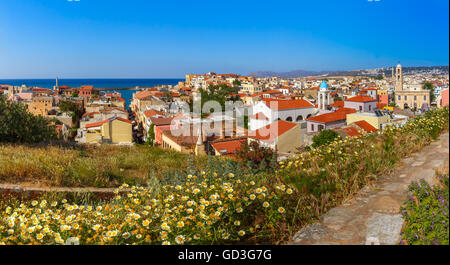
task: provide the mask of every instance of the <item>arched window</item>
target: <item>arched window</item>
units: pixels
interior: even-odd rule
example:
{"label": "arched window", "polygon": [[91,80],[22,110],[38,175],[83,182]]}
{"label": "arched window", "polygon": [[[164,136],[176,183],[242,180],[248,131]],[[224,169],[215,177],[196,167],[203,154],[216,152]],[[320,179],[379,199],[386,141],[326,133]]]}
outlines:
{"label": "arched window", "polygon": [[303,119],[302,115],[299,115],[296,119],[297,122],[300,121],[304,120]]}
{"label": "arched window", "polygon": [[311,114],[308,114],[307,117],[307,119],[311,117]]}
{"label": "arched window", "polygon": [[290,121],[291,122],[292,121],[292,117],[290,116],[288,117],[287,117],[286,121]]}

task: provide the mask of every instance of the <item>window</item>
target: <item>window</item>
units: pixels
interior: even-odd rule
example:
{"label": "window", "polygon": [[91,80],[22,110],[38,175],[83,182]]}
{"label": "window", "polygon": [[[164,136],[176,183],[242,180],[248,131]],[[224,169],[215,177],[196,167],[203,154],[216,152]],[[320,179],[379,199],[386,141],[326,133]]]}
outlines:
{"label": "window", "polygon": [[414,96],[414,100],[417,100],[417,96]]}
{"label": "window", "polygon": [[314,124],[311,124],[311,130],[314,131]]}
{"label": "window", "polygon": [[405,100],[407,100],[407,96],[405,94],[404,99]]}
{"label": "window", "polygon": [[424,100],[426,100],[426,98],[428,97],[424,96]]}
{"label": "window", "polygon": [[369,112],[371,109],[371,105],[369,105]]}
{"label": "window", "polygon": [[359,106],[359,111],[362,111],[362,106]]}
{"label": "window", "polygon": [[299,115],[296,120],[297,122],[303,120],[303,119],[302,115]]}
{"label": "window", "polygon": [[401,100],[401,96],[398,96],[398,100]]}
{"label": "window", "polygon": [[287,117],[286,121],[292,121],[292,117],[290,116],[288,117]]}

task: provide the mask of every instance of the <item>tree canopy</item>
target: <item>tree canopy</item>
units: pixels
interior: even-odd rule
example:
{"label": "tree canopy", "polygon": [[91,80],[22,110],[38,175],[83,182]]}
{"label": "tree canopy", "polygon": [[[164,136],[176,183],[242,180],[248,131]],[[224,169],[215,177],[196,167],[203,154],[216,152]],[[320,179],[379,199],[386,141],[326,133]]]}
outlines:
{"label": "tree canopy", "polygon": [[221,106],[223,112],[225,109],[225,104],[226,100],[230,99],[234,101],[237,101],[236,97],[230,97],[230,94],[237,93],[237,92],[236,88],[231,87],[225,84],[220,84],[222,85],[214,85],[216,86],[210,85],[207,90],[201,89],[200,88],[201,100],[201,105],[203,109],[204,102],[205,103],[209,101],[215,101],[219,102]]}
{"label": "tree canopy", "polygon": [[56,138],[56,129],[51,120],[42,116],[36,116],[28,112],[24,104],[20,103],[14,103],[7,100],[4,96],[0,95],[0,142],[25,143],[35,143],[50,140]]}
{"label": "tree canopy", "polygon": [[432,83],[430,82],[424,82],[423,87],[423,89],[431,91],[430,92],[430,102],[433,102],[435,99],[434,91],[434,87]]}

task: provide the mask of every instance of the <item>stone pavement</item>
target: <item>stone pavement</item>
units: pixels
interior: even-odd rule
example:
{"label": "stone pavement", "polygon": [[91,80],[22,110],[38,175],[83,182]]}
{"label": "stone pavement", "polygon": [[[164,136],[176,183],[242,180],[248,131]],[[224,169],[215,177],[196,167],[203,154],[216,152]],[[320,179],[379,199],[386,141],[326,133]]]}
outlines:
{"label": "stone pavement", "polygon": [[392,175],[378,179],[375,184],[363,188],[350,200],[341,205],[330,210],[321,218],[321,222],[308,225],[296,233],[289,244],[296,245],[329,245],[340,244],[357,245],[366,244],[370,245],[387,244],[398,244],[400,240],[400,234],[404,221],[400,213],[400,207],[406,198],[409,183],[423,178],[430,184],[436,184],[435,171],[442,173],[449,171],[449,132],[440,136],[439,140],[432,143],[410,157],[403,159]]}

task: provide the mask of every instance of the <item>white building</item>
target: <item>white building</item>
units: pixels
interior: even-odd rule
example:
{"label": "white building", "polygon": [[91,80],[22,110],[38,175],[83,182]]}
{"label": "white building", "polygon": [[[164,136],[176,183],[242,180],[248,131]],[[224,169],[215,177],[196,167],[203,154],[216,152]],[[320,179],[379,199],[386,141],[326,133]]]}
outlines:
{"label": "white building", "polygon": [[283,120],[293,122],[299,122],[304,120],[312,116],[317,110],[315,109],[313,104],[308,101],[303,99],[291,100],[269,99],[264,99],[256,104],[253,108],[252,112],[254,115],[250,117],[249,122],[249,130],[256,130],[273,122],[277,120]]}

